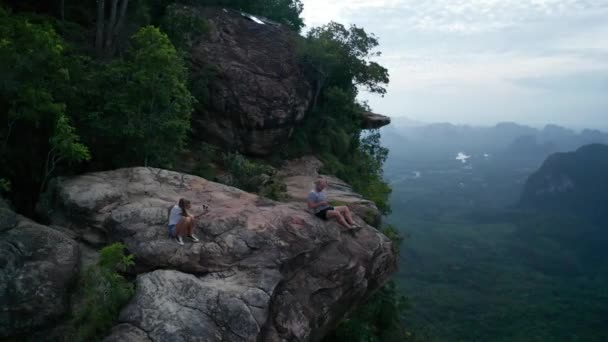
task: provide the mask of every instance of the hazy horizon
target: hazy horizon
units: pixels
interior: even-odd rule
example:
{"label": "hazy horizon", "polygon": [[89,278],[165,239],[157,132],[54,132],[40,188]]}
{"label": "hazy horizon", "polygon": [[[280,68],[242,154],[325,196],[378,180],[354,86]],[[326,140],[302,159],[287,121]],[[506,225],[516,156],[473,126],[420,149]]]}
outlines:
{"label": "hazy horizon", "polygon": [[368,101],[374,111],[396,118],[401,116],[425,122],[449,122],[457,124],[493,125],[499,122],[515,122],[537,127],[550,123],[572,128],[608,129],[608,38],[608,0],[593,1],[559,0],[432,0],[421,2],[410,0],[337,0],[330,3],[323,0],[303,0],[304,8],[303,16],[308,27],[320,26],[332,20],[348,25],[354,24],[379,37],[381,56],[377,61],[388,68],[391,80],[386,97],[362,93],[360,98]]}
{"label": "hazy horizon", "polygon": [[533,123],[510,120],[500,120],[493,122],[461,122],[442,120],[433,121],[412,119],[412,118],[405,116],[392,116],[392,121],[391,126],[396,127],[400,127],[437,124],[451,124],[457,126],[486,127],[491,127],[505,123],[513,123],[534,128],[541,130],[548,125],[556,125],[564,128],[573,130],[577,133],[585,129],[599,130],[608,134],[608,124],[590,126],[587,124],[574,125],[570,124],[562,124],[554,122]]}

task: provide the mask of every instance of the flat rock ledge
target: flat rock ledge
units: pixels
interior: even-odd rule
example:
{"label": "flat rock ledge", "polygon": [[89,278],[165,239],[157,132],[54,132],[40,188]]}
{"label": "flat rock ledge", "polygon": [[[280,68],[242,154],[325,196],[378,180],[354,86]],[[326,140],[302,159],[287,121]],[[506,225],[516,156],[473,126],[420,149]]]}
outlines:
{"label": "flat rock ledge", "polygon": [[362,128],[365,129],[377,129],[390,124],[391,122],[390,117],[383,115],[367,111],[363,113]]}
{"label": "flat rock ledge", "polygon": [[322,177],[328,181],[328,188],[326,191],[329,199],[335,205],[343,205],[347,206],[367,223],[375,227],[381,227],[382,215],[375,203],[366,199],[360,194],[356,193],[350,185],[336,177],[320,174],[319,171],[324,164],[314,156],[306,156],[301,158],[296,159],[285,162],[279,173],[285,178],[285,183],[287,187],[287,195],[289,200],[303,209],[306,209],[306,201],[308,194],[314,187],[315,180]]}

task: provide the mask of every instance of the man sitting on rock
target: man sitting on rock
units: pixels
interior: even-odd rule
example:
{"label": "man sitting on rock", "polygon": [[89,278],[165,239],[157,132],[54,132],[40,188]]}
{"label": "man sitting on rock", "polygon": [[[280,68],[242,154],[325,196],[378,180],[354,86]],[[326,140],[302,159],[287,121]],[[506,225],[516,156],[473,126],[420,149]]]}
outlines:
{"label": "man sitting on rock", "polygon": [[330,218],[335,218],[340,224],[348,229],[353,229],[360,228],[354,221],[349,208],[345,206],[336,206],[335,208],[329,205],[325,191],[324,191],[328,186],[327,180],[320,178],[315,181],[315,188],[308,194],[308,207],[313,210],[316,216],[324,220],[328,220]]}

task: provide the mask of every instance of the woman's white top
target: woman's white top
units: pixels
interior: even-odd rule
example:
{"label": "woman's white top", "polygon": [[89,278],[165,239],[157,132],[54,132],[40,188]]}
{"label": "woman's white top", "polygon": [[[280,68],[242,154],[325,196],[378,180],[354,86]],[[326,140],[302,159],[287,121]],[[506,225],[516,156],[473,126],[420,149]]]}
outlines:
{"label": "woman's white top", "polygon": [[178,223],[183,216],[182,215],[182,210],[176,203],[171,209],[169,217],[169,225],[174,225]]}

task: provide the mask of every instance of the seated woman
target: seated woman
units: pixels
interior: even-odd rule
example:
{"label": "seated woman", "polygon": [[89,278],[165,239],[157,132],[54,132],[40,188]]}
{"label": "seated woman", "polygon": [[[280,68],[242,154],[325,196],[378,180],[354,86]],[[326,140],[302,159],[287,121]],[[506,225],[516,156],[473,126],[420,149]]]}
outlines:
{"label": "seated woman", "polygon": [[200,241],[193,233],[195,225],[196,227],[195,217],[188,213],[188,211],[191,207],[191,203],[189,200],[181,198],[177,204],[170,208],[169,213],[169,223],[168,227],[170,236],[177,238],[177,244],[184,245],[182,237],[187,236],[195,242]]}
{"label": "seated woman", "polygon": [[359,227],[354,221],[349,208],[345,206],[336,206],[335,208],[329,205],[325,191],[328,185],[327,180],[320,178],[315,183],[315,188],[308,194],[308,208],[312,209],[316,216],[324,220],[332,218],[336,219],[340,224],[348,229],[359,228]]}

